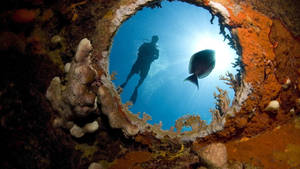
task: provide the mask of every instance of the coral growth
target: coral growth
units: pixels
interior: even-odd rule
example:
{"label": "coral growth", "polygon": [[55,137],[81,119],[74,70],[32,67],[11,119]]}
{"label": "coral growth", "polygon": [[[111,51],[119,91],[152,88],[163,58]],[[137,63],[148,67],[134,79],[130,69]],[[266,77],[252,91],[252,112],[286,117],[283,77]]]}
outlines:
{"label": "coral growth", "polygon": [[177,131],[177,133],[180,133],[181,132],[183,127],[191,127],[192,129],[192,131],[199,131],[205,127],[206,127],[206,125],[205,121],[200,119],[200,116],[196,115],[191,115],[189,116],[187,115],[182,117],[177,120],[176,119],[175,126],[175,127]]}
{"label": "coral growth", "polygon": [[225,75],[226,76],[220,76],[220,80],[224,80],[226,82],[224,83],[230,86],[230,88],[231,88],[236,92],[238,91],[241,85],[240,78],[239,79],[238,74],[234,76],[232,73],[227,72]]}
{"label": "coral growth", "polygon": [[[92,47],[88,39],[82,39],[78,46],[77,51],[68,71],[65,84],[61,81],[59,77],[55,77],[52,81],[47,91],[46,95],[53,107],[59,114],[55,122],[55,126],[62,126],[70,129],[71,134],[77,137],[82,137],[86,131],[87,132],[92,131],[90,129],[84,130],[75,124],[74,125],[74,120],[79,118],[86,117],[92,113],[97,113],[96,96],[91,89],[92,85],[91,84],[95,78],[96,74],[95,70],[90,66],[90,54]],[[56,121],[62,121],[59,123]]]}
{"label": "coral growth", "polygon": [[218,112],[218,115],[219,113],[221,117],[222,116],[229,110],[230,103],[230,99],[229,99],[227,91],[219,88],[217,86],[217,91],[218,89],[219,94],[214,93],[214,97],[217,101],[216,108]]}

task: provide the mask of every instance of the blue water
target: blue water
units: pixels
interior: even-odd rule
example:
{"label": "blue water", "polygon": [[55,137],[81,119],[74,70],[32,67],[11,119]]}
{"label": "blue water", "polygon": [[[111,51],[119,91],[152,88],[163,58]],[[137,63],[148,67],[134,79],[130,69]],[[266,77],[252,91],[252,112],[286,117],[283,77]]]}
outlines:
{"label": "blue water", "polygon": [[[116,80],[113,81],[116,86],[120,85],[125,81],[128,74],[137,57],[137,51],[140,45],[151,40],[152,35],[158,35],[159,39],[158,43],[159,49],[159,59],[154,61],[151,66],[149,73],[143,84],[140,86],[136,103],[130,110],[134,113],[141,112],[146,112],[152,116],[151,124],[163,122],[163,129],[168,129],[175,124],[175,120],[184,115],[189,114],[199,114],[202,120],[206,120],[209,124],[212,118],[209,109],[215,108],[215,100],[213,96],[217,86],[228,91],[231,100],[235,93],[223,81],[219,80],[219,75],[224,75],[228,71],[232,73],[236,73],[231,64],[236,56],[235,51],[227,45],[228,41],[223,41],[224,37],[219,34],[218,18],[215,18],[214,24],[210,24],[211,15],[207,10],[193,5],[181,2],[162,2],[162,8],[145,8],[125,22],[122,25],[114,37],[110,57],[110,72],[117,72]],[[216,64],[215,68],[209,76],[203,79],[199,79],[199,91],[194,84],[183,80],[189,76],[188,70],[189,60],[194,53],[207,48],[216,50]],[[123,103],[128,101],[139,79],[139,75],[135,74],[128,83],[121,94]]]}

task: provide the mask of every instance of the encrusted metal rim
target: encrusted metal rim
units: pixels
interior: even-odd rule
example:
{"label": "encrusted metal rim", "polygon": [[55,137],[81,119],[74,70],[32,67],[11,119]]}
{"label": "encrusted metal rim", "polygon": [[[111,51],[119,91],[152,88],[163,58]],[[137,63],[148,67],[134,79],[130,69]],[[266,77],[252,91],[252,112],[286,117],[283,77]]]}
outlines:
{"label": "encrusted metal rim", "polygon": [[[221,117],[219,110],[212,110],[213,120],[210,125],[204,125],[204,123],[199,116],[184,116],[176,121],[176,125],[177,131],[184,125],[188,124],[194,129],[191,131],[181,133],[171,130],[162,130],[161,127],[162,123],[153,125],[146,122],[152,118],[144,112],[143,118],[139,118],[139,115],[132,114],[128,109],[128,104],[122,104],[118,91],[112,82],[108,73],[109,57],[109,50],[102,52],[102,57],[100,61],[102,70],[107,74],[100,77],[103,85],[99,87],[98,100],[102,108],[102,112],[108,116],[112,128],[121,128],[126,136],[133,136],[139,133],[147,132],[154,133],[155,137],[160,138],[167,136],[171,138],[183,141],[186,140],[194,140],[199,137],[204,137],[210,134],[222,130],[224,127],[226,115],[234,116],[234,113],[238,111],[243,103],[247,98],[251,91],[251,85],[246,83],[242,79],[238,86],[233,86],[236,87],[235,94],[235,98],[231,107],[229,107],[230,102],[227,96],[226,90],[218,89],[220,94],[215,96],[219,98],[219,104],[223,106],[223,113]],[[136,2],[129,5],[122,5],[115,11],[114,11],[112,23],[109,28],[111,35],[111,42],[115,33],[122,23],[139,10],[151,2],[155,2],[155,0],[137,0]],[[225,7],[217,2],[209,1],[208,3],[204,2],[195,2],[194,5],[208,9],[212,14],[220,17],[220,25],[229,25],[230,19],[229,13]],[[236,80],[232,75],[228,74],[228,78],[223,78],[228,81],[233,85]],[[232,45],[236,48],[238,42],[234,41]],[[106,100],[111,100],[111,103],[104,101]],[[192,3],[189,0],[188,3]],[[237,38],[233,40],[237,40]]]}
{"label": "encrusted metal rim", "polygon": [[[119,8],[110,12],[97,23],[96,35],[99,30],[104,30],[91,41],[96,42],[92,45],[89,40],[84,37],[79,44],[73,61],[65,65],[66,77],[62,77],[62,81],[59,77],[55,77],[48,88],[46,96],[51,103],[53,108],[58,112],[58,117],[53,121],[54,126],[67,128],[74,137],[81,137],[86,133],[95,132],[99,126],[99,119],[80,127],[73,120],[88,116],[94,113],[99,113],[100,111],[108,117],[109,123],[112,128],[118,128],[122,130],[126,136],[134,136],[140,133],[152,133],[155,137],[159,139],[167,137],[181,141],[192,141],[198,138],[223,130],[227,116],[234,116],[240,109],[243,103],[251,92],[252,88],[250,84],[244,82],[241,72],[237,77],[227,72],[226,77],[220,78],[226,81],[227,84],[231,85],[235,92],[235,98],[230,108],[230,100],[225,90],[217,88],[219,93],[214,95],[217,101],[217,109],[211,110],[213,121],[208,125],[198,116],[184,116],[176,120],[175,127],[177,131],[176,133],[173,126],[170,130],[161,130],[162,123],[152,125],[146,122],[152,118],[144,112],[142,119],[138,114],[131,113],[128,108],[129,103],[123,104],[119,94],[120,90],[115,87],[108,72],[109,68],[109,50],[114,34],[123,22],[149,3],[153,4],[158,1],[142,0],[137,0],[128,4],[120,4]],[[219,18],[221,32],[225,38],[229,38],[233,47],[237,48],[238,44],[237,38],[233,39],[225,35],[224,27],[229,25],[230,19],[229,13],[225,7],[218,3],[212,1],[206,2],[195,3],[195,5],[208,9],[212,14],[221,17]],[[188,126],[192,127],[192,131],[180,132],[184,126]],[[239,59],[236,65],[243,64]],[[234,33],[232,37],[238,37]]]}

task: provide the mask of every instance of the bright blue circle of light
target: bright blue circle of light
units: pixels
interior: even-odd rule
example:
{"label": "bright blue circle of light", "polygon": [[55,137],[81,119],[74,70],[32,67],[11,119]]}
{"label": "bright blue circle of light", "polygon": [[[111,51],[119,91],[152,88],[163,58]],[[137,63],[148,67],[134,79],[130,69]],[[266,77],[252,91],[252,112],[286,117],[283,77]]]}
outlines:
{"label": "bright blue circle of light", "polygon": [[[220,28],[215,20],[215,24],[210,24],[211,15],[207,10],[186,3],[178,2],[167,2],[163,1],[162,8],[151,9],[146,7],[121,25],[114,39],[110,55],[110,72],[117,72],[117,79],[113,81],[117,87],[124,82],[131,68],[137,57],[137,50],[142,43],[150,41],[153,35],[158,35],[159,39],[158,43],[160,55],[158,60],[154,61],[151,66],[149,73],[146,79],[139,89],[136,104],[130,109],[133,113],[142,112],[146,112],[152,116],[151,124],[163,122],[163,129],[168,129],[175,124],[175,120],[184,115],[189,114],[199,114],[202,120],[206,120],[209,124],[211,120],[211,114],[208,110],[215,108],[215,100],[213,94],[216,90],[217,86],[228,91],[231,100],[234,95],[233,91],[219,79],[219,75],[224,75],[228,71],[232,73],[236,73],[231,64],[236,56],[235,51],[229,47],[223,36],[219,34]],[[199,79],[199,91],[194,84],[183,80],[189,76],[188,70],[189,60],[194,53],[204,49],[212,49],[216,51],[216,64],[215,68],[209,76],[203,79]],[[124,103],[128,101],[139,79],[139,75],[134,75],[122,92],[121,97]]]}

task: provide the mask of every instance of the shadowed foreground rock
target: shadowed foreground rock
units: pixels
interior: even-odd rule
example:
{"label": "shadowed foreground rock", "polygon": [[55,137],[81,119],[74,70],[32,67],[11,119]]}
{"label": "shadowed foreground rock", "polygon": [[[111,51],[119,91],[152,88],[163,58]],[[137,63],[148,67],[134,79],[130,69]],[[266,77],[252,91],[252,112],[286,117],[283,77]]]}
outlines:
{"label": "shadowed foreground rock", "polygon": [[227,160],[227,152],[226,147],[224,144],[220,143],[215,143],[208,145],[200,149],[194,149],[194,150],[198,155],[203,162],[210,168],[226,168]]}

